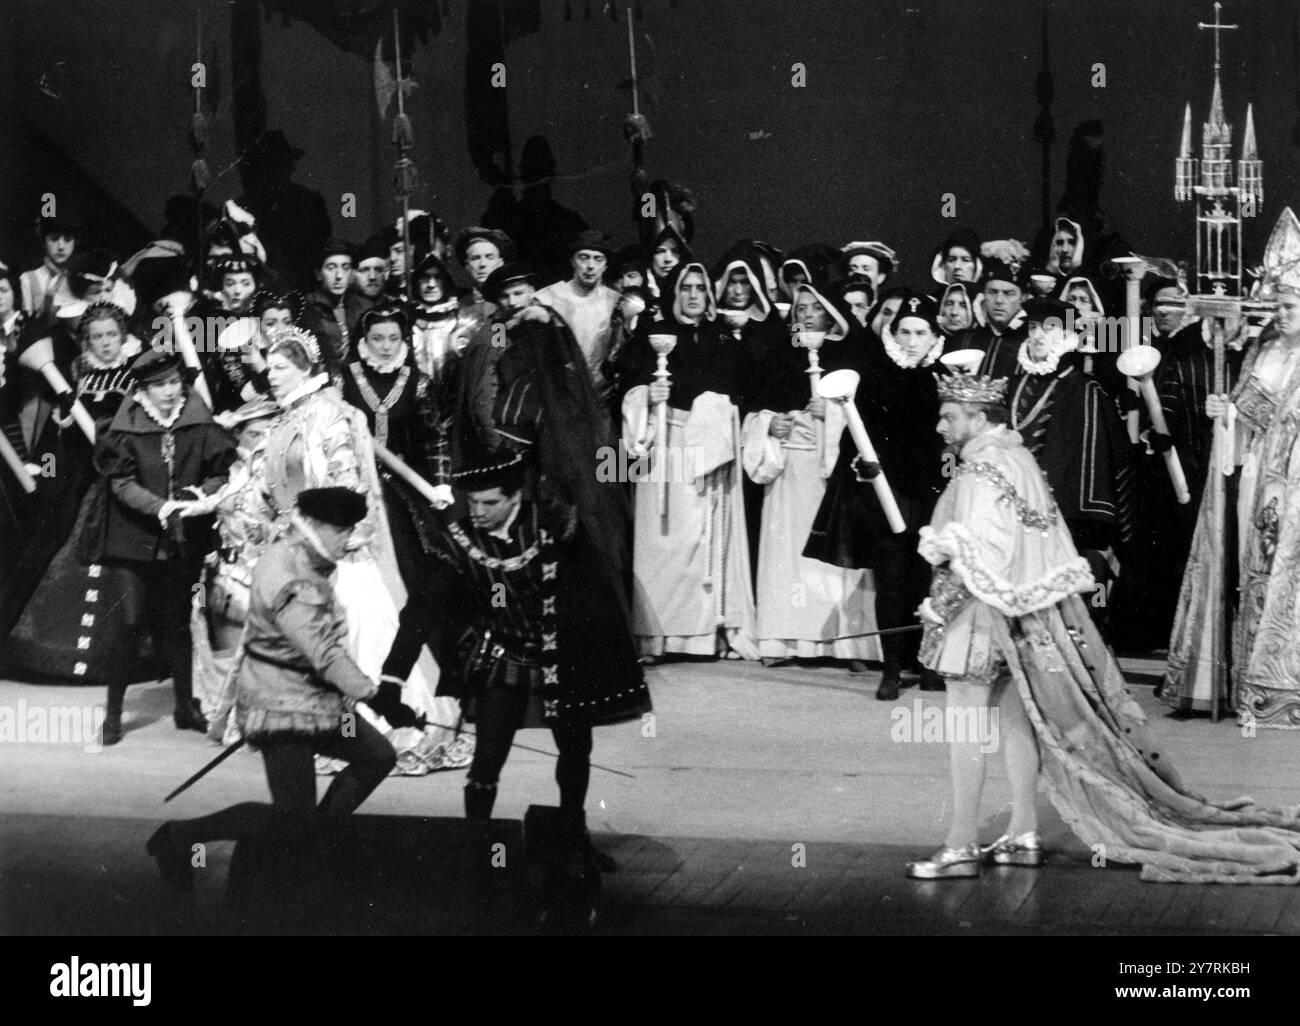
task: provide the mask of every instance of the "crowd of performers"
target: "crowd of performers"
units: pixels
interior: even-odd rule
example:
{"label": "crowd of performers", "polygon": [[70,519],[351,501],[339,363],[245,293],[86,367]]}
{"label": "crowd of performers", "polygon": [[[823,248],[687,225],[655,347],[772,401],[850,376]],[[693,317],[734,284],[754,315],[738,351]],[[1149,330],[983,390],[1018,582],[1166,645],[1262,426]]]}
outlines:
{"label": "crowd of performers", "polygon": [[[1300,427],[1300,225],[1267,275],[1276,304],[1270,324],[1230,340],[1227,391],[1215,391],[1213,349],[1178,280],[1149,274],[1142,285],[1163,420],[1159,431],[1118,365],[1122,289],[1081,224],[1062,215],[1036,249],[959,230],[938,245],[931,266],[909,274],[884,241],[807,244],[788,252],[745,238],[707,264],[692,248],[692,223],[663,194],[644,244],[617,250],[596,230],[567,237],[569,276],[543,282],[502,230],[474,225],[453,236],[434,215],[418,213],[357,245],[325,241],[306,293],[266,256],[251,215],[229,202],[196,248],[168,233],[126,260],[82,245],[83,227],[60,217],[40,221],[41,266],[0,275],[0,417],[7,453],[0,518],[0,643],[7,675],[102,684],[108,691],[104,744],[123,740],[128,683],[170,676],[176,726],[259,746],[276,804],[312,805],[311,772],[338,772],[322,807],[351,812],[385,775],[469,765],[466,814],[485,821],[515,729],[547,725],[556,737],[561,804],[581,823],[593,726],[638,717],[650,708],[641,667],[668,657],[840,661],[851,674],[881,662],[879,700],[917,684],[959,706],[995,703],[1015,729],[1004,747],[1017,810],[1010,835],[984,851],[974,841],[983,759],[954,744],[955,824],[945,847],[913,875],[968,875],[986,860],[1036,864],[1032,793],[1042,755],[1055,794],[1084,813],[1070,822],[1160,878],[1203,879],[1295,872],[1287,816],[1188,797],[1148,747],[1108,648],[1172,649],[1163,698],[1182,712],[1210,708],[1197,676],[1210,577],[1241,587],[1233,639],[1233,701],[1260,726],[1300,726],[1300,685],[1291,598],[1300,579],[1290,458]],[[150,847],[167,864],[196,837],[231,836],[262,814],[243,807],[159,832]],[[1203,494],[1229,492],[1239,511],[1227,536],[1199,514]],[[1162,455],[1173,448],[1185,472],[1191,502],[1178,503]],[[1100,779],[1075,765],[1107,751]],[[338,743],[340,716],[362,726]],[[1144,802],[1163,839],[1132,810]]]}

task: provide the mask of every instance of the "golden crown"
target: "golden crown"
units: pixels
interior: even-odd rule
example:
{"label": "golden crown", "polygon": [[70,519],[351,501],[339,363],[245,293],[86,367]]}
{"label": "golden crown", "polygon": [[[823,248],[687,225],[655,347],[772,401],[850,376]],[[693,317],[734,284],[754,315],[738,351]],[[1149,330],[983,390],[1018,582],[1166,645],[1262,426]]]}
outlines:
{"label": "golden crown", "polygon": [[985,377],[959,373],[938,377],[937,388],[940,400],[946,402],[1003,404],[1009,379]]}

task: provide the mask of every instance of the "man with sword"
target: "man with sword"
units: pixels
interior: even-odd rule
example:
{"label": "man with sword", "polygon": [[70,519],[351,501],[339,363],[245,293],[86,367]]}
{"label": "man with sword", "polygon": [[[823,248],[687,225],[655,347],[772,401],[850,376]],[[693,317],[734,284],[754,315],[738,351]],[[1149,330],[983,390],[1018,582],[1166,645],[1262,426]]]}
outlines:
{"label": "man with sword", "polygon": [[[265,550],[253,573],[243,658],[236,676],[236,716],[243,740],[261,750],[273,804],[246,802],[197,819],[166,821],[149,840],[146,850],[157,860],[164,880],[183,890],[192,889],[191,846],[200,841],[239,838],[265,827],[276,812],[343,816],[353,812],[391,771],[397,759],[392,745],[354,709],[354,702],[363,701],[395,727],[420,725],[416,713],[400,701],[401,687],[390,680],[377,685],[362,672],[348,653],[346,618],[329,578],[349,546],[353,527],[366,516],[366,496],[345,487],[307,489],[299,494],[288,534]],[[314,758],[317,752],[347,761],[317,807]],[[196,781],[212,764],[185,784]]]}
{"label": "man with sword", "polygon": [[[579,519],[525,499],[526,455],[505,449],[452,475],[470,514],[446,529],[436,542],[430,583],[420,597],[442,673],[438,692],[459,698],[466,718],[476,726],[475,752],[464,793],[466,818],[478,827],[488,823],[495,803],[498,781],[518,728],[550,728],[559,754],[555,772],[561,811],[573,838],[597,870],[612,871],[614,862],[591,847],[586,831],[584,807],[591,764],[592,728],[637,718],[650,709],[650,699],[636,655],[620,578]],[[398,640],[383,668],[385,683],[395,683],[409,673],[419,646]]]}

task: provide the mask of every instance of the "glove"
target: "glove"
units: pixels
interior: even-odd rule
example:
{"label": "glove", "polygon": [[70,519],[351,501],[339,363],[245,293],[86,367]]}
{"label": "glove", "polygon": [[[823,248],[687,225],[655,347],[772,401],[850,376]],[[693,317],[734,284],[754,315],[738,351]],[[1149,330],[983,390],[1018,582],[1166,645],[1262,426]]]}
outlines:
{"label": "glove", "polygon": [[1163,453],[1172,449],[1174,444],[1172,435],[1158,432],[1153,429],[1148,433],[1147,440],[1149,447],[1156,453]]}
{"label": "glove", "polygon": [[854,456],[852,464],[857,481],[866,483],[872,481],[880,475],[882,466],[877,462],[869,462],[864,460],[859,456]]}
{"label": "glove", "polygon": [[66,418],[71,415],[72,409],[76,401],[76,397],[75,393],[71,391],[58,393],[55,397],[55,402],[62,416]]}
{"label": "glove", "polygon": [[421,719],[412,709],[401,701],[402,686],[394,680],[382,680],[375,694],[366,700],[371,709],[387,721],[394,729],[418,725]]}

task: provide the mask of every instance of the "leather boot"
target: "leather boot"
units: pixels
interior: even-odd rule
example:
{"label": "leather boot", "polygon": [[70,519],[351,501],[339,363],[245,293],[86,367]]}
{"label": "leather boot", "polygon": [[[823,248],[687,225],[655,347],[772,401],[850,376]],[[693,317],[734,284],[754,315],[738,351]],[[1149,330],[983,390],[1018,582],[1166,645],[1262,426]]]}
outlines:
{"label": "leather boot", "polygon": [[878,701],[895,701],[899,697],[901,685],[901,668],[899,664],[893,661],[885,663],[882,677],[875,696]]}
{"label": "leather boot", "polygon": [[186,701],[178,703],[174,709],[174,722],[177,729],[184,730],[188,729],[204,733],[208,732],[208,723],[202,712],[200,701],[196,698],[191,698]]}

